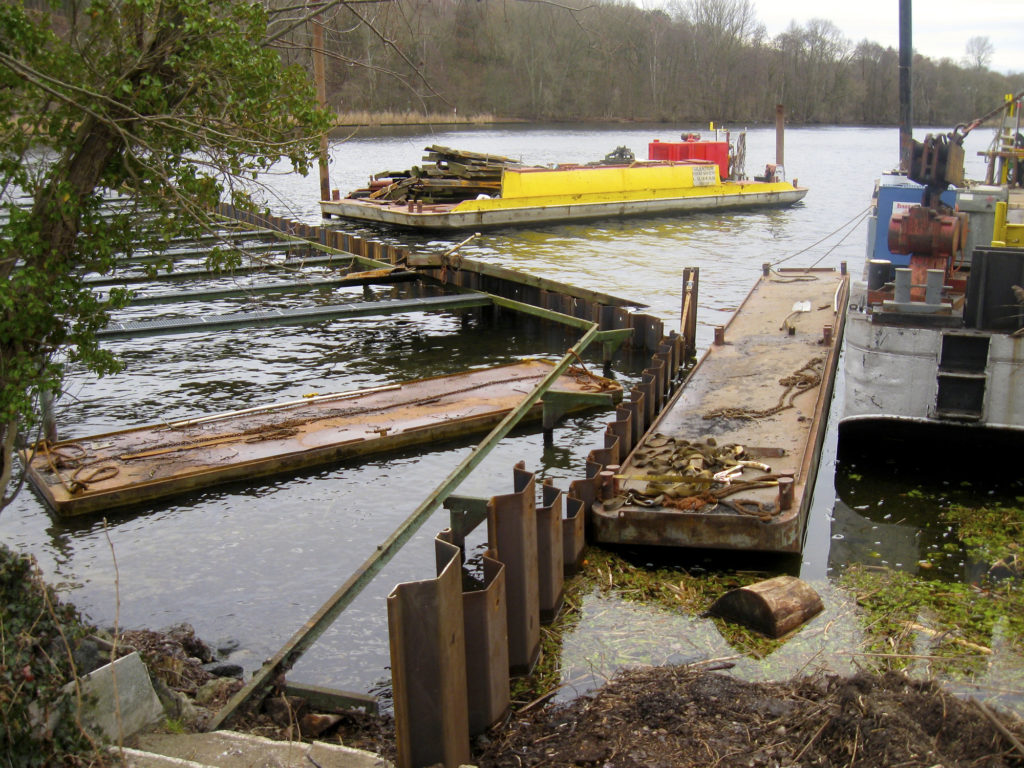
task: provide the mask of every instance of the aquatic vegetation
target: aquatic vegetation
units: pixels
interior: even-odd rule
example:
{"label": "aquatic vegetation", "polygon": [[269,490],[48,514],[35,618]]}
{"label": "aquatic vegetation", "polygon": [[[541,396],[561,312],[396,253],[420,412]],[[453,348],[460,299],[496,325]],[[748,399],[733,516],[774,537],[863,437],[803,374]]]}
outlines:
{"label": "aquatic vegetation", "polygon": [[967,547],[972,558],[984,562],[993,563],[998,560],[1010,558],[1021,554],[1021,540],[1024,533],[1024,507],[1005,507],[997,505],[991,507],[973,508],[958,505],[945,510],[942,515],[945,520],[958,526],[960,538]]}
{"label": "aquatic vegetation", "polygon": [[[679,567],[648,567],[633,564],[622,555],[592,546],[587,550],[582,570],[565,584],[564,608],[552,624],[542,627],[540,658],[532,675],[512,680],[512,698],[515,706],[526,706],[538,699],[544,700],[556,694],[565,683],[569,672],[563,651],[563,640],[580,626],[585,600],[592,595],[611,596],[626,603],[656,608],[681,621],[700,616],[723,592],[767,578],[767,573],[751,571],[727,571],[715,572]],[[620,637],[608,632],[600,632],[601,667],[607,669],[662,662],[673,655],[662,639],[653,647],[643,647],[633,632],[623,631]],[[726,641],[739,652],[762,659],[780,644],[746,628],[714,619],[716,627]],[[661,652],[661,658],[652,657],[654,652]]]}
{"label": "aquatic vegetation", "polygon": [[840,584],[854,593],[863,618],[869,662],[885,669],[905,669],[922,660],[928,661],[932,670],[955,677],[976,675],[988,667],[995,648],[1024,657],[1024,590],[1018,578],[996,578],[984,569],[993,561],[1012,562],[1020,547],[1018,541],[1024,517],[1024,510],[1006,507],[970,509],[959,505],[943,511],[942,516],[960,543],[948,541],[947,548],[964,547],[968,560],[985,564],[975,581],[953,582],[937,580],[925,574],[854,564],[843,573]]}
{"label": "aquatic vegetation", "polygon": [[600,589],[613,592],[622,598],[658,605],[664,608],[698,614],[709,608],[712,602],[725,591],[750,584],[767,577],[763,571],[723,571],[719,572],[688,570],[683,567],[662,567],[648,568],[635,565],[619,555],[605,550],[593,548],[588,551],[584,576]]}

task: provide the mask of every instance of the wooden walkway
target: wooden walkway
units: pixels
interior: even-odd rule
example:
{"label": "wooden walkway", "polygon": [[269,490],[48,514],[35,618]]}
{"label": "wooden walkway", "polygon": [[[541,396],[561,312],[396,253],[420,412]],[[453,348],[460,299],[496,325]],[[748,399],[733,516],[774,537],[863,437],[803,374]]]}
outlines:
{"label": "wooden walkway", "polygon": [[[847,277],[831,270],[787,270],[760,279],[724,330],[723,340],[710,348],[662,414],[615,473],[614,486],[593,508],[593,531],[598,542],[777,552],[800,552],[834,380],[848,286]],[[788,496],[780,503],[780,488],[792,488],[792,501]]]}
{"label": "wooden walkway", "polygon": [[[553,369],[551,362],[535,360],[352,392],[318,396],[285,403],[40,445],[25,457],[30,480],[53,509],[62,515],[69,516],[140,503],[224,482],[254,478],[486,431],[499,422]],[[568,370],[551,389],[562,412],[613,403],[622,397],[620,385],[577,368]],[[538,403],[529,415],[540,418],[544,407]]]}

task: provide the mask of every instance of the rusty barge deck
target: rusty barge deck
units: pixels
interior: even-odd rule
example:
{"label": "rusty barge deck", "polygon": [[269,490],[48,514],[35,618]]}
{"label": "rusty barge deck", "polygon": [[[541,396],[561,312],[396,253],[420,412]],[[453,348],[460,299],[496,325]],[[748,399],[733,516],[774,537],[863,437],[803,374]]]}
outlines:
{"label": "rusty barge deck", "polygon": [[[318,396],[280,404],[131,429],[37,446],[31,454],[23,454],[30,481],[54,510],[64,517],[141,503],[221,483],[275,474],[487,431],[504,418],[554,367],[541,359],[521,362],[352,392]],[[577,368],[562,374],[549,392],[559,398],[559,413],[620,400],[621,386]],[[527,417],[540,418],[544,402],[533,407]]]}
{"label": "rusty barge deck", "polygon": [[611,468],[604,497],[592,506],[591,529],[597,542],[792,553],[800,552],[831,398],[848,289],[848,278],[832,270],[785,270],[760,279],[724,329],[716,329],[716,339],[662,413],[618,469]]}

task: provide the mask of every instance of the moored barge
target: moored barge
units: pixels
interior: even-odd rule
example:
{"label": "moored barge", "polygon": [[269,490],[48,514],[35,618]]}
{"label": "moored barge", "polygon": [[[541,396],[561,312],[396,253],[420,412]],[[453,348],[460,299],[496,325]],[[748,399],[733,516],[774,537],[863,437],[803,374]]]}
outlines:
{"label": "moored barge", "polygon": [[1020,189],[1024,150],[1016,146],[1022,93],[1002,106],[995,138],[984,155],[990,160],[986,178],[981,184],[964,180],[962,141],[973,125],[911,143],[907,172],[884,175],[875,190],[863,280],[856,282],[848,311],[845,354],[846,395],[840,427],[841,439],[868,438],[882,427],[891,435],[895,426],[927,443],[935,431],[989,439],[999,433],[1018,442],[1024,431],[1024,189]]}
{"label": "moored barge", "polygon": [[607,468],[613,489],[592,506],[590,521],[594,539],[601,543],[792,553],[801,551],[834,380],[848,287],[846,274],[827,269],[769,271],[768,267],[725,328],[716,329],[716,339],[659,417],[619,468]]}
{"label": "moored barge", "polygon": [[611,154],[607,162],[590,165],[565,164],[549,167],[525,166],[503,157],[460,152],[443,147],[426,147],[432,166],[411,169],[395,177],[376,177],[368,188],[352,192],[343,199],[321,200],[321,215],[427,230],[456,230],[636,216],[655,216],[731,208],[782,207],[802,201],[808,190],[783,179],[781,166],[767,166],[762,177],[748,180],[732,166],[728,142],[651,142],[648,161],[635,161],[624,147]]}
{"label": "moored barge", "polygon": [[[528,361],[349,392],[321,395],[284,403],[38,445],[22,454],[29,480],[58,515],[72,516],[146,502],[230,481],[250,479],[487,431],[521,403],[526,393],[553,370],[553,364],[543,360]],[[560,376],[549,392],[561,396],[560,413],[611,403],[621,398],[621,385],[579,369],[571,369]],[[539,419],[545,410],[541,401],[526,416]]]}

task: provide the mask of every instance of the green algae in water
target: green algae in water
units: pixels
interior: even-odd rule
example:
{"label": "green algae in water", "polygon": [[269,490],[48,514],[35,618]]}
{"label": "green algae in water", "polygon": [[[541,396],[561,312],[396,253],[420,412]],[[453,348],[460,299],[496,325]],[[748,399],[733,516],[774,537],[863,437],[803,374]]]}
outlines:
{"label": "green algae in water", "polygon": [[[944,511],[942,516],[945,521],[958,526],[960,539],[967,548],[970,556],[977,561],[992,563],[1002,560],[1006,561],[1021,555],[1021,540],[1024,535],[1024,507],[1005,507],[998,505],[989,507],[973,508],[956,505]],[[1017,498],[1017,502],[1024,502],[1024,498]]]}
{"label": "green algae in water", "polygon": [[[872,568],[856,563],[844,571],[839,583],[855,595],[865,635],[863,655],[865,666],[879,670],[891,669],[937,676],[965,692],[985,691],[1018,712],[1024,709],[1024,588],[1019,577],[995,578],[983,567],[974,580],[956,581],[936,578],[928,571],[916,574],[889,568]],[[941,511],[936,522],[950,529],[968,561],[983,564],[1001,560],[1005,562],[1018,553],[1024,509],[1000,506],[972,508],[957,505]]]}
{"label": "green algae in water", "polygon": [[825,596],[826,610],[784,639],[770,639],[748,629],[702,615],[723,592],[768,578],[774,573],[755,571],[707,571],[677,567],[642,567],[606,550],[589,548],[582,572],[566,583],[566,607],[552,625],[542,628],[540,661],[532,677],[513,681],[513,706],[521,706],[542,699],[567,700],[596,689],[622,669],[653,665],[697,664],[711,669],[726,668],[739,678],[755,681],[779,680],[826,666],[832,671],[853,672],[849,654],[838,653],[856,643],[859,638],[851,636],[849,616],[852,606],[846,595],[835,591],[826,583],[814,586]]}

